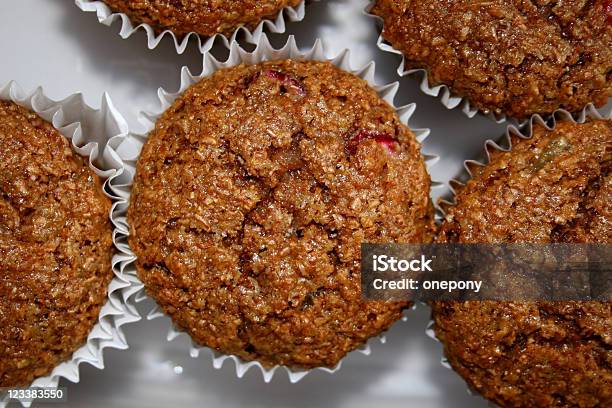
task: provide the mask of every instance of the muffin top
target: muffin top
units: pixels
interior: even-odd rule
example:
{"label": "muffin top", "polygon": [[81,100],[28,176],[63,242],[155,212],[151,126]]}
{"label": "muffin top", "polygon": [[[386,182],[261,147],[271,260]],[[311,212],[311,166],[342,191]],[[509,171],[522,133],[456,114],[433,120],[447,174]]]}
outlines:
{"label": "muffin top", "polygon": [[610,364],[612,360],[612,302],[518,302],[469,301],[465,302],[437,302],[432,305],[435,334],[443,344],[446,357],[455,371],[459,373],[474,390],[503,407],[608,407],[612,402],[610,386],[612,375]]}
{"label": "muffin top", "polygon": [[[489,399],[504,407],[603,407],[612,405],[612,302],[516,302],[471,301],[467,302],[436,302],[432,304],[435,334],[443,342],[446,356],[454,369],[475,389]],[[532,242],[537,243],[612,243],[612,180],[610,173],[612,162],[612,121],[595,120],[582,124],[561,121],[552,132],[541,126],[535,126],[533,139],[516,141],[511,152],[494,152],[488,165],[480,169],[457,195],[457,204],[449,208],[438,238],[439,242],[488,243]]]}
{"label": "muffin top", "polygon": [[0,190],[2,194],[0,201],[0,387],[27,386],[37,377],[46,375],[85,342],[88,335],[97,320],[99,311],[106,298],[107,287],[111,280],[112,230],[109,218],[110,202],[103,194],[99,179],[82,158],[72,151],[68,140],[62,136],[48,123],[35,114],[11,102],[0,101]]}
{"label": "muffin top", "polygon": [[407,68],[427,68],[430,85],[446,84],[454,93],[466,98],[480,110],[521,118],[525,118],[535,113],[547,114],[561,108],[574,112],[582,109],[587,103],[592,102],[599,106],[603,105],[612,94],[612,23],[612,7],[609,0],[555,2],[551,1],[494,0],[483,2],[464,0],[447,1],[443,0],[377,0],[372,12],[384,19],[383,37],[404,54]]}
{"label": "muffin top", "polygon": [[128,216],[131,227],[130,244],[137,256],[136,269],[148,292],[179,327],[187,331],[197,343],[268,366],[281,365],[306,368],[335,365],[348,352],[389,327],[400,316],[405,303],[362,302],[360,290],[360,243],[365,242],[430,242],[433,228],[433,208],[429,198],[430,180],[414,134],[401,123],[394,110],[362,80],[328,63],[286,60],[223,69],[186,90],[162,116],[148,138],[138,162]]}
{"label": "muffin top", "polygon": [[528,242],[533,243],[568,242],[612,242],[612,177],[609,173],[612,162],[612,120],[594,120],[580,125],[569,121],[558,122],[553,132],[538,124],[533,126],[533,138],[526,139],[513,138],[512,152],[492,151],[490,163],[485,166],[472,166],[472,177],[465,186],[459,189],[456,197],[457,205],[448,208],[438,236],[439,242],[492,243]]}
{"label": "muffin top", "polygon": [[180,36],[193,32],[206,36],[211,36],[218,34],[230,35],[240,26],[245,26],[250,29],[256,27],[262,19],[272,18],[285,7],[297,6],[302,0],[190,0],[178,1],[156,0],[103,0],[113,11],[127,14],[133,22],[150,24],[157,32],[169,30]]}

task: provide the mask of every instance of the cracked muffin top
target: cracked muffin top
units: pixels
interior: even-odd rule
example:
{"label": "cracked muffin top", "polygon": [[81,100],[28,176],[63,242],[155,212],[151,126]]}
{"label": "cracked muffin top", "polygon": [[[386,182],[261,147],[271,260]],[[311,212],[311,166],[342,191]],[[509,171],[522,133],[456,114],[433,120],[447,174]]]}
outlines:
{"label": "cracked muffin top", "polygon": [[325,62],[283,60],[223,69],[191,87],[161,116],[147,140],[139,159],[128,216],[131,229],[130,244],[137,256],[136,267],[147,291],[171,318],[198,343],[245,360],[257,360],[264,366],[284,365],[298,368],[335,367],[344,355],[385,330],[400,317],[406,303],[362,302],[360,290],[360,244],[364,242],[431,242],[433,227],[433,208],[429,197],[430,181],[415,135],[401,123],[393,108],[383,101],[364,81]]}
{"label": "cracked muffin top", "polygon": [[178,1],[156,0],[102,0],[115,12],[127,14],[133,22],[150,24],[158,33],[165,30],[169,30],[180,36],[193,32],[209,37],[218,34],[230,35],[240,26],[245,26],[250,29],[255,28],[262,20],[275,17],[283,8],[296,6],[303,0],[182,0]]}
{"label": "cracked muffin top", "polygon": [[[504,407],[605,407],[612,405],[612,302],[516,302],[471,301],[467,302],[436,302],[432,304],[435,333],[444,345],[445,354],[454,369],[475,389],[487,398]],[[493,152],[490,163],[484,167],[474,169],[474,176],[456,195],[456,205],[449,207],[437,240],[441,242],[480,243],[612,243],[612,120],[594,120],[583,124],[560,121],[552,132],[541,126],[535,126],[533,139],[516,140],[511,152]]]}
{"label": "cracked muffin top", "polygon": [[406,56],[406,68],[425,68],[428,72],[428,78],[431,85],[445,84],[456,94],[469,100],[472,105],[483,111],[523,118],[536,113],[547,114],[561,108],[575,113],[591,102],[601,107],[612,94],[612,3],[608,0],[553,1],[493,0],[489,1],[447,0],[377,0],[371,12],[384,20],[383,37]]}
{"label": "cracked muffin top", "polygon": [[111,268],[112,247],[111,226],[109,218],[110,200],[103,194],[99,179],[80,156],[72,151],[69,141],[48,123],[34,113],[11,102],[0,101],[0,218],[0,387],[28,386],[35,378],[49,374],[55,366],[67,359],[83,344],[98,318],[99,310],[106,300],[107,288],[113,276]]}

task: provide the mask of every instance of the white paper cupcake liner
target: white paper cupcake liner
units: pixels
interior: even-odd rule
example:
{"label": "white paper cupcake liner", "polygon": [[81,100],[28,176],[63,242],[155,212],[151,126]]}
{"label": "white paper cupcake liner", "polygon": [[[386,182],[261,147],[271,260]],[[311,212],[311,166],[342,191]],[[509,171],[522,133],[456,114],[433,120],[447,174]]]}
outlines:
{"label": "white paper cupcake liner", "polygon": [[[554,130],[558,121],[569,121],[580,124],[584,123],[590,119],[598,120],[605,119],[612,119],[612,110],[604,115],[597,110],[593,104],[589,104],[578,114],[574,116],[566,110],[558,110],[554,112],[548,121],[538,114],[534,115],[522,126],[508,125],[505,133],[502,138],[497,140],[489,139],[485,141],[483,151],[480,158],[474,159],[464,161],[464,169],[461,175],[453,179],[449,183],[449,188],[452,196],[449,199],[441,201],[438,207],[439,216],[442,220],[445,215],[444,209],[452,206],[456,204],[456,195],[461,188],[473,177],[473,169],[476,167],[484,167],[489,163],[493,152],[508,152],[512,150],[512,138],[517,137],[524,139],[530,139],[533,135],[533,128],[535,124],[543,126],[549,130]],[[426,335],[437,342],[440,342],[435,333],[434,327],[435,323],[430,319],[426,329]],[[486,400],[475,390],[471,389],[466,382],[468,395],[469,394],[485,401],[492,407],[498,407],[493,402]],[[440,360],[440,364],[447,369],[454,371],[446,356],[443,354]]]}
{"label": "white paper cupcake liner", "polygon": [[[329,61],[344,70],[350,72],[367,81],[387,103],[394,107],[403,124],[407,125],[416,108],[414,103],[399,107],[392,103],[400,85],[396,82],[380,86],[374,84],[374,63],[372,62],[360,69],[351,69],[349,50],[345,50],[333,57],[327,56],[320,40],[316,40],[313,47],[306,51],[300,51],[292,35],[281,49],[273,48],[266,35],[262,34],[258,40],[254,51],[250,52],[244,50],[234,41],[230,42],[228,59],[224,62],[219,61],[209,54],[204,55],[203,72],[197,76],[192,75],[186,66],[181,69],[181,85],[177,92],[170,93],[162,89],[157,90],[161,106],[158,111],[142,114],[146,132],[150,131],[159,117],[187,88],[218,70],[242,64],[255,64],[268,60],[277,60],[288,59]],[[127,244],[127,238],[129,229],[126,218],[127,202],[138,156],[147,136],[131,134],[128,138],[121,141],[121,146],[112,139],[110,145],[116,147],[126,164],[126,174],[131,176],[124,179],[121,186],[115,186],[123,191],[126,205],[119,205],[115,220],[118,229],[120,248],[125,255],[121,269],[135,281],[139,280],[133,262],[136,257]],[[226,355],[205,347],[198,346],[192,342],[189,355],[196,358],[202,350],[208,350],[212,356],[213,366],[218,369],[222,367],[225,361],[234,361],[236,374],[240,379],[251,367],[257,367],[261,373],[265,382],[270,382],[278,368],[285,371],[292,384],[300,380],[312,370],[295,370],[281,365],[267,370],[257,361],[247,362],[234,355]],[[422,143],[429,134],[429,129],[412,129],[418,141]],[[423,153],[428,170],[439,158]],[[182,332],[171,326],[167,336],[169,341],[177,337]],[[157,307],[148,314],[148,319],[164,316],[163,312]],[[366,344],[356,351],[368,355],[371,351],[370,346]],[[335,368],[317,368],[315,369],[333,373],[341,367],[339,363]],[[432,181],[432,188],[437,188],[443,184]],[[138,298],[145,298],[144,289]],[[380,336],[379,341],[385,342],[384,336]]]}
{"label": "white paper cupcake liner", "polygon": [[240,33],[244,33],[246,41],[254,43],[258,42],[265,29],[272,33],[285,33],[287,22],[297,22],[303,20],[305,15],[305,0],[296,6],[283,8],[274,19],[263,19],[252,31],[243,26],[236,29],[229,39],[224,34],[217,34],[211,37],[204,37],[194,32],[189,33],[180,40],[170,29],[157,34],[151,25],[145,24],[134,25],[129,17],[123,13],[114,13],[103,1],[93,0],[75,0],[75,4],[83,11],[96,13],[98,21],[107,26],[111,26],[117,19],[121,19],[121,27],[119,34],[123,39],[127,39],[140,29],[145,31],[147,38],[147,45],[150,50],[157,47],[164,37],[168,36],[172,39],[178,54],[182,54],[186,49],[191,38],[194,37],[200,51],[205,54],[212,48],[216,39],[221,39],[226,46],[235,40]]}
{"label": "white paper cupcake liner", "polygon": [[[82,156],[88,158],[89,166],[104,182],[104,192],[113,202],[112,212],[116,211],[118,198],[110,183],[123,173],[123,164],[120,157],[105,144],[111,138],[126,138],[128,131],[127,123],[114,107],[108,95],[103,96],[100,110],[87,106],[81,94],[74,94],[60,101],[54,101],[45,96],[40,87],[30,94],[25,94],[14,81],[0,86],[0,100],[10,100],[35,112],[50,123],[63,135],[71,141],[72,148]],[[100,369],[104,369],[103,352],[104,348],[127,349],[128,345],[122,329],[122,325],[141,320],[131,298],[134,291],[133,283],[122,274],[120,267],[120,257],[114,256],[112,263],[115,276],[108,287],[108,298],[106,303],[101,309],[97,322],[90,333],[85,344],[73,353],[71,358],[55,367],[49,375],[36,379],[30,386],[56,390],[61,377],[75,383],[79,382],[79,364],[86,363]],[[0,408],[4,408],[9,403],[8,396],[0,393]],[[29,406],[30,402],[21,399],[22,406]]]}

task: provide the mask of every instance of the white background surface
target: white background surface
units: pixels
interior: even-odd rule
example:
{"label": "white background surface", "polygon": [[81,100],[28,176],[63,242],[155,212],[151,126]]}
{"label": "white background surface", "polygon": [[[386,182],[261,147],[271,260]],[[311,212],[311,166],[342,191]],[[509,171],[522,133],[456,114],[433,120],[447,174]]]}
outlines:
{"label": "white background surface", "polygon": [[[197,359],[190,358],[187,351],[188,342],[183,336],[169,344],[165,338],[169,323],[167,319],[144,321],[124,327],[130,347],[127,351],[106,350],[105,355],[106,368],[102,371],[82,364],[80,384],[61,383],[68,388],[68,407],[312,407],[412,407],[435,408],[488,406],[482,399],[468,395],[463,381],[451,371],[440,365],[441,346],[424,335],[430,312],[426,306],[419,306],[408,314],[408,322],[398,322],[387,335],[387,344],[372,342],[373,355],[350,354],[338,373],[313,372],[297,384],[290,384],[284,372],[279,370],[270,384],[265,384],[259,372],[251,369],[243,379],[237,379],[232,364],[228,363],[220,370],[214,370],[206,352]],[[89,105],[99,107],[102,92],[108,92],[119,111],[124,115],[133,131],[142,130],[137,113],[157,108],[157,87],[174,91],[178,88],[180,67],[186,65],[195,73],[200,73],[202,60],[194,42],[183,55],[177,55],[169,37],[154,51],[147,50],[145,36],[142,31],[125,41],[118,36],[119,24],[108,27],[99,24],[93,13],[83,13],[69,0],[0,0],[0,83],[15,79],[27,92],[41,85],[49,98],[61,99],[75,92],[82,92]],[[333,55],[347,46],[351,50],[354,67],[376,60],[378,83],[401,81],[396,105],[417,102],[417,110],[410,125],[430,128],[432,133],[423,146],[426,153],[440,155],[440,161],[432,170],[433,179],[446,182],[461,171],[463,160],[477,157],[481,153],[484,140],[501,136],[506,127],[481,116],[468,120],[459,110],[448,111],[437,99],[422,94],[415,79],[398,77],[396,73],[399,57],[383,53],[376,48],[378,29],[374,20],[360,14],[367,3],[363,0],[327,0],[307,5],[305,21],[288,24],[288,33],[295,34],[301,48],[311,47],[316,37],[321,37]],[[272,35],[273,43],[279,46],[286,40],[286,35]],[[151,305],[144,305],[139,308],[146,312]],[[223,50],[215,49],[215,55],[223,55]],[[183,373],[175,374],[180,365]]]}

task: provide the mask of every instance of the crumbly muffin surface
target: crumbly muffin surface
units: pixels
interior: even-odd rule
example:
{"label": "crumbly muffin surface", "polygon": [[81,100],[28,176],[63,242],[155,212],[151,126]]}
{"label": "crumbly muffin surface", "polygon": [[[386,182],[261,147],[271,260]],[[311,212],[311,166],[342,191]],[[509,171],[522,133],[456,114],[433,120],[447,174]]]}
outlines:
{"label": "crumbly muffin surface", "polygon": [[446,84],[457,94],[466,98],[477,108],[499,114],[504,113],[517,118],[525,118],[535,113],[547,114],[561,108],[574,112],[581,110],[589,101],[602,106],[612,94],[612,7],[608,0],[585,1],[513,0],[472,1],[466,0],[377,0],[372,12],[384,19],[383,37],[406,56],[406,68],[426,68],[431,85]]}
{"label": "crumbly muffin surface", "polygon": [[440,302],[433,305],[434,326],[437,338],[444,344],[445,354],[454,370],[460,374],[474,390],[503,407],[608,407],[612,402],[610,386],[612,381],[611,356],[612,334],[612,304],[602,302],[515,302],[470,301],[466,302]]}
{"label": "crumbly muffin surface", "polygon": [[361,302],[359,271],[361,242],[430,242],[433,228],[433,211],[429,196],[430,181],[415,136],[399,120],[395,112],[364,81],[327,63],[285,60],[221,70],[188,89],[157,122],[144,147],[137,168],[129,212],[130,244],[137,256],[136,267],[145,287],[167,314],[198,343],[247,360],[259,360],[264,366],[283,365],[298,367],[335,366],[344,355],[387,328],[401,316],[405,303]]}
{"label": "crumbly muffin surface", "polygon": [[135,23],[145,23],[150,25],[157,31],[170,30],[178,35],[183,35],[193,32],[206,36],[212,36],[219,33],[229,35],[240,26],[245,26],[252,29],[263,19],[272,18],[285,7],[297,6],[302,0],[185,0],[179,1],[151,0],[103,0],[107,5],[116,12],[126,13]]}
{"label": "crumbly muffin surface", "polygon": [[[443,342],[446,356],[454,369],[474,388],[487,398],[504,407],[604,407],[612,404],[612,302],[437,302],[432,305],[436,336]],[[449,208],[438,238],[439,242],[484,243],[532,242],[538,243],[565,242],[612,243],[612,180],[610,174],[612,159],[612,121],[598,120],[579,125],[568,122],[559,122],[553,132],[537,125],[533,139],[516,140],[511,153],[494,152],[490,164],[480,169],[457,195],[457,204]]]}
{"label": "crumbly muffin surface", "polygon": [[83,344],[97,320],[100,308],[106,299],[107,287],[111,280],[112,230],[109,219],[110,201],[104,196],[98,178],[81,157],[72,151],[68,140],[50,125],[35,114],[11,102],[0,101],[0,207],[0,387],[27,386],[36,378],[47,374]]}
{"label": "crumbly muffin surface", "polygon": [[474,167],[472,179],[458,191],[456,206],[449,207],[438,237],[441,242],[478,242],[489,243],[522,242],[544,243],[553,242],[612,242],[612,208],[610,204],[612,182],[610,172],[612,164],[612,120],[598,120],[579,125],[567,121],[559,122],[552,132],[539,125],[535,125],[533,138],[526,140],[513,139],[512,152],[492,152],[491,162],[483,167]]}

